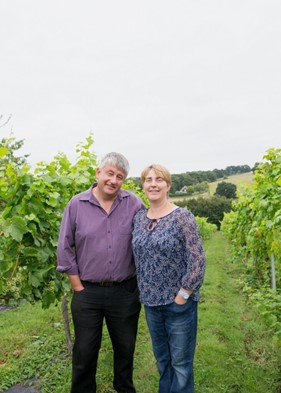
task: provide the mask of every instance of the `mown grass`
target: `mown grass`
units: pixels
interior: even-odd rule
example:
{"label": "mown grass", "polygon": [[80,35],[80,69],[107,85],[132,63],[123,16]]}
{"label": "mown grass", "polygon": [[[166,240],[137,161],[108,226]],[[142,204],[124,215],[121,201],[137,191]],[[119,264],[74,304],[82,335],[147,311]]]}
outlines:
{"label": "mown grass", "polygon": [[254,176],[252,172],[248,172],[246,173],[238,174],[230,176],[224,179],[222,179],[209,183],[210,195],[212,195],[215,193],[218,183],[225,181],[236,185],[239,192],[242,189],[244,185],[249,185],[253,184],[253,176]]}
{"label": "mown grass", "polygon": [[197,392],[204,393],[210,392],[257,393],[267,392],[276,393],[281,391],[280,374],[280,354],[277,347],[273,344],[267,328],[260,316],[246,301],[245,297],[241,294],[238,282],[242,267],[231,262],[231,254],[229,245],[220,233],[216,233],[213,239],[205,244],[208,265],[206,276],[202,292],[202,299],[200,307],[200,319],[196,362]]}
{"label": "mown grass", "polygon": [[[255,310],[248,305],[239,288],[238,280],[242,267],[231,262],[230,246],[220,233],[216,233],[214,237],[205,243],[207,262],[206,278],[202,290],[202,297],[199,309],[199,317],[198,340],[195,363],[196,393],[277,393],[281,391],[278,348],[274,345],[264,323]],[[0,392],[15,384],[33,379],[39,384],[42,393],[68,393],[71,379],[71,360],[66,348],[60,306],[43,311],[39,305],[22,304],[20,307],[0,314],[1,343],[0,348]],[[148,332],[142,311],[139,326],[139,332],[136,350],[134,379],[138,393],[156,393],[158,377]],[[97,380],[100,393],[112,393],[112,349],[106,329],[105,330],[99,361]]]}

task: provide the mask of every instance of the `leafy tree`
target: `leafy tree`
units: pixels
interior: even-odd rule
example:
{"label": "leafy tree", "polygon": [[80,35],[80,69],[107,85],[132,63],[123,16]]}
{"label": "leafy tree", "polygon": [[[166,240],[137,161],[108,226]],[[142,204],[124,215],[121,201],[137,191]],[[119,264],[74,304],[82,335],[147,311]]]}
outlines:
{"label": "leafy tree", "polygon": [[225,176],[225,171],[222,169],[216,169],[218,168],[214,169],[213,171],[215,175],[215,180],[222,178]]}
{"label": "leafy tree", "polygon": [[195,198],[191,199],[186,199],[183,201],[178,201],[177,205],[188,208],[195,216],[206,217],[208,222],[216,225],[219,230],[220,228],[221,222],[223,219],[225,213],[231,211],[231,200],[224,197],[214,196],[210,198],[206,198],[200,197],[196,199]]}
{"label": "leafy tree", "polygon": [[233,199],[236,198],[236,194],[237,188],[235,184],[223,181],[223,182],[218,183],[216,190],[214,195],[223,196],[229,199]]}
{"label": "leafy tree", "polygon": [[195,192],[195,186],[191,186],[193,185],[189,186],[186,188],[186,195],[190,196],[194,194]]}
{"label": "leafy tree", "polygon": [[253,167],[252,170],[254,172],[257,170],[260,164],[260,162],[256,162]]}
{"label": "leafy tree", "polygon": [[199,183],[195,185],[194,186],[194,191],[198,193],[209,192],[209,183],[206,181]]}
{"label": "leafy tree", "polygon": [[173,194],[177,191],[181,190],[181,188],[185,185],[189,185],[188,183],[184,183],[182,175],[178,174],[174,174],[176,175],[172,175],[172,181],[170,193]]}
{"label": "leafy tree", "polygon": [[225,171],[225,175],[230,176],[239,173],[246,173],[251,171],[251,167],[250,169],[249,165],[242,165],[238,166],[230,166],[226,167]]}

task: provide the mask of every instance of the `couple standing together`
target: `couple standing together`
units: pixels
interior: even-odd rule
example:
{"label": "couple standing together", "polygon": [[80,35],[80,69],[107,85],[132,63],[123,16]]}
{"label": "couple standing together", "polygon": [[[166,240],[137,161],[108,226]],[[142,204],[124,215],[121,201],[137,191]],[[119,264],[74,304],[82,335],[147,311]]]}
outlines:
{"label": "couple standing together", "polygon": [[104,319],[112,342],[114,357],[114,374],[113,387],[119,393],[136,393],[133,381],[133,361],[141,303],[144,304],[146,319],[151,337],[159,375],[159,393],[194,393],[193,361],[196,343],[197,321],[197,308],[199,297],[199,289],[202,283],[205,269],[205,260],[202,243],[194,217],[190,212],[169,202],[168,193],[171,186],[171,176],[168,170],[160,165],[152,165],[144,169],[141,175],[141,183],[151,206],[148,210],[139,198],[121,187],[129,172],[129,163],[123,155],[114,152],[106,155],[102,160],[96,173],[96,183],[88,190],[73,197],[65,208],[59,236],[57,270],[68,275],[73,291],[71,306],[75,337],[72,361],[72,382],[71,393],[96,393],[96,372]]}

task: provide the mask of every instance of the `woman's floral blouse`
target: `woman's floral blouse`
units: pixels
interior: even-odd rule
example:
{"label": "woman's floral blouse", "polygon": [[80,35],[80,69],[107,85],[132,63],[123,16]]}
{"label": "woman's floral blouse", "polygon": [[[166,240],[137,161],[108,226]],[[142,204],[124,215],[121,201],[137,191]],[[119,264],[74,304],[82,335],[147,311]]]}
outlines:
{"label": "woman's floral blouse", "polygon": [[173,302],[180,288],[182,287],[188,290],[194,290],[191,296],[194,301],[199,301],[199,289],[202,284],[205,270],[205,257],[201,240],[197,224],[192,213],[184,208],[178,208],[160,219],[157,223],[147,217],[147,210],[141,210],[135,215],[134,222],[133,238],[132,243],[137,272],[138,283],[140,292],[140,301],[147,306],[156,306],[169,304]]}

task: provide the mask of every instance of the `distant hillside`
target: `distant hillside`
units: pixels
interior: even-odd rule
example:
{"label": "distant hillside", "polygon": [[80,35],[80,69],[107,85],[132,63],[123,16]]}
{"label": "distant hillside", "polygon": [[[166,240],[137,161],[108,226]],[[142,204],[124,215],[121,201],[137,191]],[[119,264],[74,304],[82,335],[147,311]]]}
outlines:
{"label": "distant hillside", "polygon": [[179,201],[185,199],[197,198],[198,196],[205,197],[211,196],[215,193],[218,183],[225,182],[233,183],[237,186],[237,190],[242,190],[243,186],[249,184],[247,185],[253,184],[254,175],[253,172],[246,172],[248,173],[243,173],[229,176],[225,178],[222,178],[212,182],[208,183],[209,185],[209,193],[205,193],[190,195],[192,196],[181,195],[171,196],[170,199],[172,201]]}
{"label": "distant hillside", "polygon": [[247,172],[249,173],[244,173],[230,176],[224,179],[220,179],[216,181],[209,183],[210,190],[210,194],[213,195],[215,192],[218,183],[223,182],[221,181],[232,183],[236,185],[238,190],[241,190],[243,184],[252,184],[254,175],[253,172]]}
{"label": "distant hillside", "polygon": [[204,182],[208,182],[208,183],[216,181],[223,178],[227,178],[234,175],[248,173],[252,171],[251,167],[247,165],[241,165],[237,166],[229,166],[224,169],[215,169],[211,171],[196,171],[188,172],[177,174],[171,174],[172,180],[171,189],[170,191],[171,195],[175,194],[181,190],[185,187],[193,186]]}
{"label": "distant hillside", "polygon": [[[194,186],[202,184],[204,189],[207,183],[220,181],[220,179],[228,178],[232,176],[240,175],[249,173],[254,169],[247,165],[240,165],[238,166],[229,166],[224,169],[217,169],[205,171],[195,171],[176,174],[171,174],[171,181],[172,179],[170,194],[175,195],[185,188],[190,186]],[[134,177],[127,180],[133,180],[135,183],[140,184],[140,177]]]}

